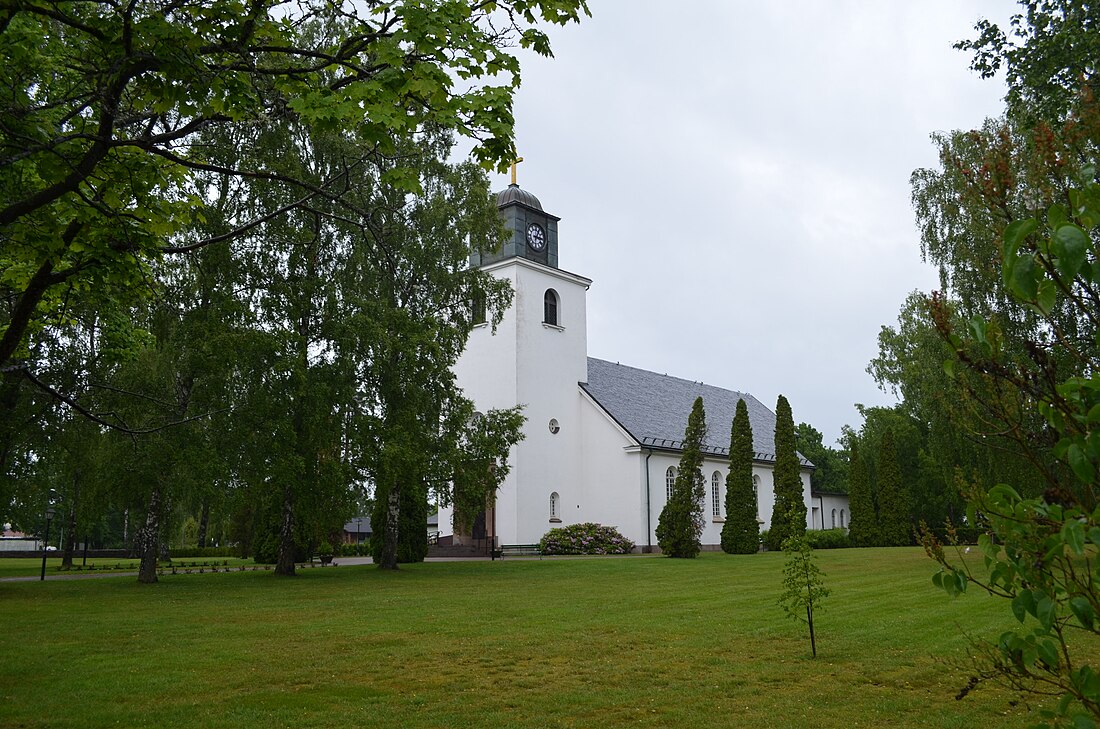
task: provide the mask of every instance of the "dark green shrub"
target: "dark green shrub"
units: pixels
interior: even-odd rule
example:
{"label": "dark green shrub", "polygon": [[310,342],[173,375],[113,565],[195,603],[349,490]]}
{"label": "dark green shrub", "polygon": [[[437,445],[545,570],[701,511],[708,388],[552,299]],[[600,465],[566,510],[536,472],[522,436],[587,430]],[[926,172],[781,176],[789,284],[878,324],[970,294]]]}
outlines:
{"label": "dark green shrub", "polygon": [[256,534],[252,541],[253,558],[257,563],[266,564],[274,564],[277,560],[279,544],[278,533],[273,530],[265,530]]}
{"label": "dark green shrub", "polygon": [[846,548],[851,546],[849,538],[846,530],[841,528],[836,528],[825,530],[812,530],[806,532],[806,538],[809,545],[812,549],[823,549]]}
{"label": "dark green shrub", "polygon": [[634,548],[634,543],[620,534],[614,527],[604,526],[594,523],[582,523],[553,529],[547,532],[540,541],[539,546],[543,554],[629,554]]}
{"label": "dark green shrub", "polygon": [[779,529],[773,527],[769,530],[765,530],[762,534],[763,543],[768,551],[782,551],[782,544],[785,540],[784,533]]}

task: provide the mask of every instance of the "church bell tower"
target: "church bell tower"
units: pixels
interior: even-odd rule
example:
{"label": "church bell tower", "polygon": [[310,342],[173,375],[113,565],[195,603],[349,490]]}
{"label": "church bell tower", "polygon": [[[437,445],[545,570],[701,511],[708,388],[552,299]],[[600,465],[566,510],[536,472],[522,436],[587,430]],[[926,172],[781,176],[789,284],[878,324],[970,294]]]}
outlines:
{"label": "church bell tower", "polygon": [[513,163],[511,184],[496,195],[497,202],[508,236],[498,251],[488,252],[474,251],[471,257],[471,265],[479,267],[511,258],[518,257],[539,263],[552,268],[558,268],[558,217],[546,213],[537,197],[519,186],[516,181],[516,169]]}
{"label": "church bell tower", "polygon": [[[479,411],[522,406],[525,418],[524,439],[513,448],[509,458],[510,470],[487,517],[487,529],[498,544],[536,543],[549,528],[575,520],[580,501],[581,465],[576,455],[582,452],[579,383],[587,381],[586,297],[591,280],[559,268],[557,217],[546,212],[537,197],[516,184],[514,165],[511,185],[496,194],[499,211],[509,235],[498,251],[472,253],[471,264],[498,278],[508,280],[514,292],[514,301],[495,330],[488,324],[476,325],[455,368],[456,382]],[[445,530],[444,521],[451,514],[440,511],[440,528]]]}

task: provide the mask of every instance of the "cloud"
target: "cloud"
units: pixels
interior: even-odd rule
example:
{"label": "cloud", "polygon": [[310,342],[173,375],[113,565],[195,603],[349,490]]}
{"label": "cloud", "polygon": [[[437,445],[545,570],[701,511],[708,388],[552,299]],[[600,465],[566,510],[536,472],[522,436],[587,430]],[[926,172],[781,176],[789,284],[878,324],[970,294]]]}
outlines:
{"label": "cloud", "polygon": [[969,58],[951,47],[983,14],[1003,23],[1014,6],[1003,2],[753,2],[698,0],[674,4],[634,0],[593,4],[593,18],[573,28],[550,30],[556,59],[524,58],[523,84],[516,105],[521,184],[560,217],[561,266],[594,279],[588,303],[591,355],[750,392],[771,405],[780,391],[790,397],[797,418],[813,423],[831,440],[857,418],[852,403],[889,403],[865,371],[881,325],[892,322],[910,290],[935,286],[934,270],[922,263],[908,194],[911,171],[938,163],[928,137],[933,130],[974,127],[998,111],[1003,90],[997,82],[981,81],[968,70]]}

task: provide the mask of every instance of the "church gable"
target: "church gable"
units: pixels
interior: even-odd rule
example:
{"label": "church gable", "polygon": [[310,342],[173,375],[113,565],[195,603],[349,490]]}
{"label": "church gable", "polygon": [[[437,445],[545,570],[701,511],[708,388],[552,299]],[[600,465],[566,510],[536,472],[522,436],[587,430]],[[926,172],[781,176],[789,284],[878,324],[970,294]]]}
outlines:
{"label": "church gable", "polygon": [[[738,399],[744,399],[748,408],[756,461],[774,462],[775,414],[747,392],[742,393],[588,357],[588,382],[580,384],[587,394],[642,446],[680,451],[688,417],[696,397],[702,397],[707,416],[708,434],[704,450],[709,456],[728,456],[729,432]],[[800,456],[802,466],[812,468],[813,464]]]}

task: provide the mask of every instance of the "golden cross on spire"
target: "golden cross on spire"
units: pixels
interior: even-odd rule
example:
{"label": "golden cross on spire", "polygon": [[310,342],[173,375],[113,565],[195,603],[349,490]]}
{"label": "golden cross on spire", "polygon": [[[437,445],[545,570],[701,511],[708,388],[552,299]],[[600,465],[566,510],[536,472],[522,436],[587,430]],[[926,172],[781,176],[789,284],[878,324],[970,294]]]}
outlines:
{"label": "golden cross on spire", "polygon": [[517,165],[525,160],[521,157],[517,157],[511,164],[511,185],[517,185]]}

